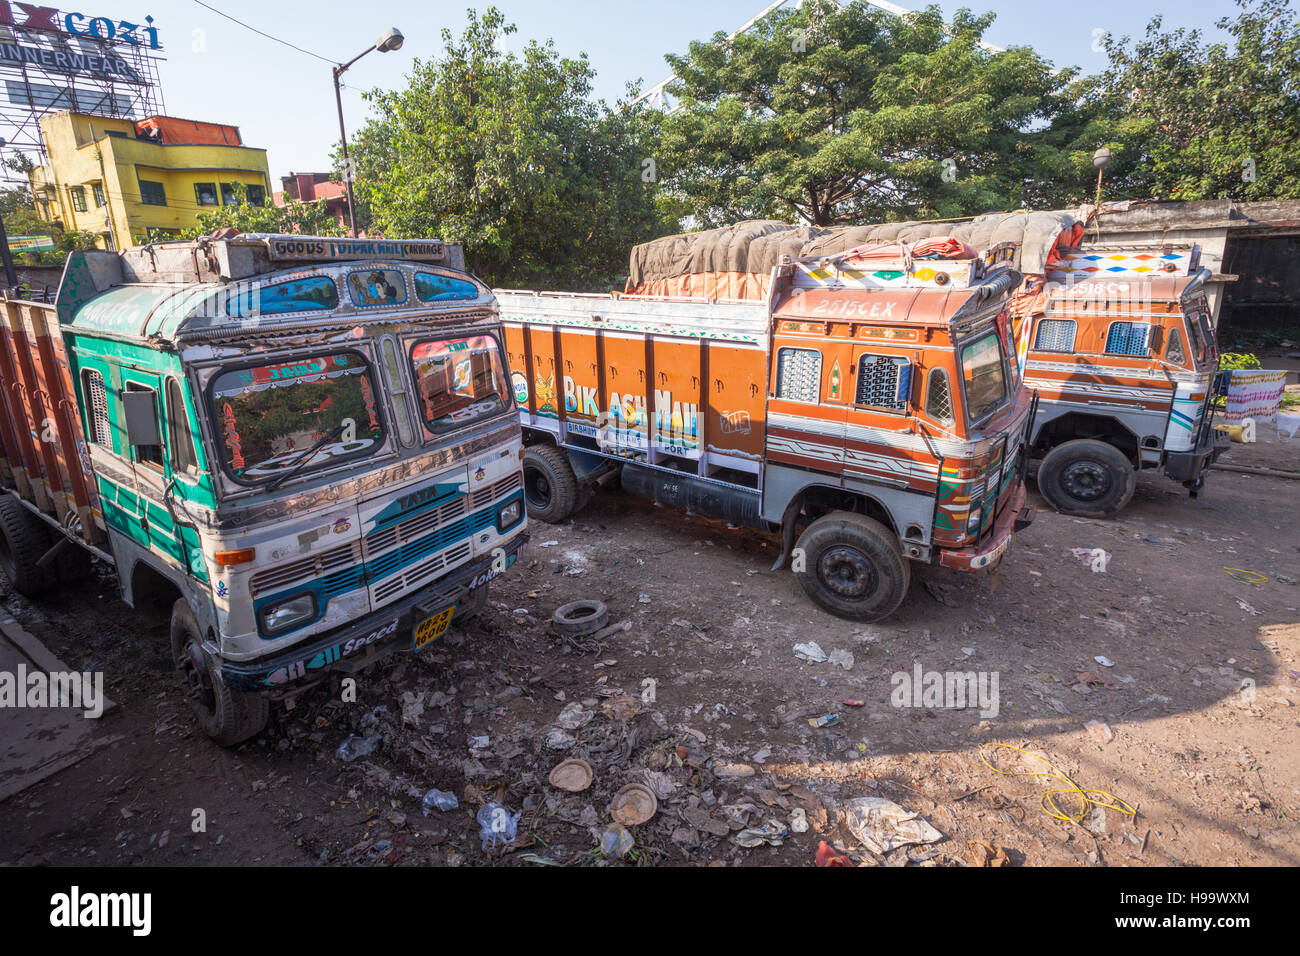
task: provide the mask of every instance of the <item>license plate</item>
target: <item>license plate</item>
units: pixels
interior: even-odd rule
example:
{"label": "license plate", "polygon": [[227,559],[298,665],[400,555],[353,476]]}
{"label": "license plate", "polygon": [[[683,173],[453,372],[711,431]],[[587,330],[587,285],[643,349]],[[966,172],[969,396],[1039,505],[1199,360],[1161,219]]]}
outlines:
{"label": "license plate", "polygon": [[414,628],[413,637],[413,644],[414,652],[418,652],[441,637],[449,627],[455,611],[455,606],[453,605],[425,619]]}

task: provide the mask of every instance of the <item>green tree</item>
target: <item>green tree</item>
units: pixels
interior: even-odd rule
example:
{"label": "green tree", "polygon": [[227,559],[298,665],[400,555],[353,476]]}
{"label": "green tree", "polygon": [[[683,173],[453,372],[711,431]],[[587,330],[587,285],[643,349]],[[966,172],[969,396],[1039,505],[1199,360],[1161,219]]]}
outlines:
{"label": "green tree", "polygon": [[657,209],[653,140],[659,115],[645,108],[611,107],[591,99],[593,71],[584,53],[575,59],[559,57],[552,43],[529,42],[519,55],[503,51],[500,40],[516,31],[494,7],[480,15],[469,10],[467,27],[459,37],[444,29],[442,51],[433,58],[415,61],[404,89],[367,93],[373,114],[351,144],[358,206],[375,232],[391,238],[436,237],[463,242],[472,268],[492,284],[605,288],[625,273],[629,246],[674,228]]}
{"label": "green tree", "polygon": [[801,218],[816,224],[956,216],[1026,205],[1042,192],[1043,170],[1069,163],[1061,142],[1047,136],[1053,115],[1068,104],[1074,70],[1058,71],[1027,47],[995,53],[979,44],[993,17],[959,10],[948,25],[936,5],[902,18],[857,0],[841,5],[830,0],[807,0],[800,8],[774,11],[743,35],[691,43],[688,55],[666,57],[679,78],[668,90],[680,107],[664,121],[661,155],[665,184],[704,226],[753,217]]}
{"label": "green tree", "polygon": [[198,215],[196,226],[182,231],[182,238],[189,239],[199,238],[220,229],[233,227],[242,233],[286,233],[335,236],[342,235],[343,231],[324,203],[302,203],[289,199],[284,207],[275,206],[268,196],[261,206],[248,202],[247,188],[237,181],[234,185],[235,204],[222,206]]}
{"label": "green tree", "polygon": [[1161,16],[1151,20],[1141,41],[1109,37],[1104,40],[1110,67],[1092,82],[1084,101],[1094,130],[1111,144],[1117,160],[1107,174],[1108,196],[1196,200],[1222,198],[1253,200],[1300,198],[1300,80],[1300,24],[1289,0],[1237,0],[1237,15],[1220,19],[1216,25],[1231,37],[1227,42],[1206,43],[1198,29],[1165,29]]}

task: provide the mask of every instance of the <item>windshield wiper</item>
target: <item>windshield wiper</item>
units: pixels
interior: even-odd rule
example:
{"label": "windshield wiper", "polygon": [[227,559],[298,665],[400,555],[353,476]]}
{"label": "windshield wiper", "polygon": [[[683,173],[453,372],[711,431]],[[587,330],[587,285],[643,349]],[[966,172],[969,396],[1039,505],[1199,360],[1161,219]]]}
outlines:
{"label": "windshield wiper", "polygon": [[272,491],[278,489],[285,481],[299,473],[319,450],[337,437],[345,430],[350,419],[344,419],[339,425],[308,449],[301,457],[296,460],[289,470],[277,477],[267,484],[266,489]]}

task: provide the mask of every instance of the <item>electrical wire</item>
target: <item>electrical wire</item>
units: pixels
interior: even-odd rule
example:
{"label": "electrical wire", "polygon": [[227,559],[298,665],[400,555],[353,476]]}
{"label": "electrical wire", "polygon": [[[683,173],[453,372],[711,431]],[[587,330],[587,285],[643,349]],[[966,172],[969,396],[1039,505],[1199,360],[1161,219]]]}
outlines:
{"label": "electrical wire", "polygon": [[336,66],[340,65],[340,61],[330,59],[298,46],[286,40],[264,32],[230,15],[223,12],[200,0],[194,0],[197,4],[220,16],[237,24],[261,36],[327,63]]}
{"label": "electrical wire", "polygon": [[[1129,816],[1136,816],[1137,811],[1131,805],[1106,791],[1082,788],[1043,756],[1008,744],[995,742],[980,745],[980,760],[991,770],[1001,775],[1016,776],[1041,776],[1062,781],[1070,786],[1046,791],[1040,801],[1042,808],[1049,816],[1062,821],[1083,824],[1094,807],[1114,810]],[[986,754],[985,748],[1003,748],[1037,760],[1051,770],[1038,772],[1024,770],[1008,771],[995,767]],[[1073,814],[1068,813],[1056,802],[1056,796],[1063,794],[1076,795],[1080,802],[1079,812]],[[1108,803],[1097,799],[1093,796],[1107,798]]]}

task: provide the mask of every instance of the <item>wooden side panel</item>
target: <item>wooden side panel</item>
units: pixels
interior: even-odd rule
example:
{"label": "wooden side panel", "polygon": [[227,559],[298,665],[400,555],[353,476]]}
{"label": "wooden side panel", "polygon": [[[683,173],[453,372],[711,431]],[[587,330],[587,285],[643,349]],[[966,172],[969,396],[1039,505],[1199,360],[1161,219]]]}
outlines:
{"label": "wooden side panel", "polygon": [[652,438],[656,447],[670,455],[693,458],[698,457],[703,448],[703,421],[700,415],[703,379],[707,375],[706,350],[699,341],[657,337],[653,340],[654,362],[653,400],[647,395],[647,401],[653,403],[651,416]]}
{"label": "wooden side panel", "polygon": [[650,409],[646,396],[646,336],[628,333],[602,333],[603,367],[603,387],[605,392],[611,437],[621,446],[644,451],[648,447],[650,428]]}
{"label": "wooden side panel", "polygon": [[711,342],[708,351],[708,380],[706,384],[705,423],[706,448],[710,452],[761,461],[764,451],[767,363],[767,356],[761,349],[724,342]]}

